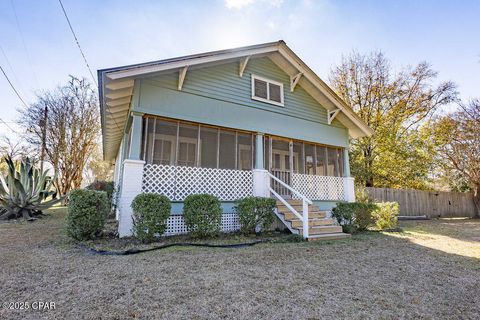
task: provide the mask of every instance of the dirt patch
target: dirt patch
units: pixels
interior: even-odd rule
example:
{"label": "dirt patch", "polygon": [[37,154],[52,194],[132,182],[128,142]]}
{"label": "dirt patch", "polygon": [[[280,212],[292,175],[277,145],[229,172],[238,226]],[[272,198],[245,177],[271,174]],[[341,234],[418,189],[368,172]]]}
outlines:
{"label": "dirt patch", "polygon": [[[480,228],[480,222],[468,220],[452,224],[439,222],[442,234],[436,230],[435,222],[424,221],[402,225],[403,232],[385,234],[372,232],[356,235],[349,239],[325,242],[271,243],[240,249],[185,248],[168,249],[131,256],[102,256],[89,254],[67,239],[63,231],[64,221],[63,210],[57,208],[51,215],[33,223],[16,223],[0,224],[0,284],[0,301],[54,301],[56,309],[43,311],[23,310],[0,310],[0,319],[300,319],[376,318],[475,319],[480,313],[480,268],[478,259],[461,253],[450,253],[413,242],[416,229],[428,237],[444,236],[461,241],[455,244],[462,246],[467,243],[460,231]],[[477,250],[480,244],[472,241],[473,246],[463,250]]]}

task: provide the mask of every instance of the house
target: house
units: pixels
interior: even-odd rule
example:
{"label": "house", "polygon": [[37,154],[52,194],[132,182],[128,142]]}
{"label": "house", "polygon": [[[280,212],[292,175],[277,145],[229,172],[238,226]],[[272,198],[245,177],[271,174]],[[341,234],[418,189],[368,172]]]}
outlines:
{"label": "house", "polygon": [[132,219],[131,202],[136,195],[142,192],[162,193],[172,200],[172,214],[168,221],[167,235],[185,232],[182,216],[182,202],[188,194],[208,193],[217,196],[223,203],[222,227],[224,231],[239,229],[238,219],[233,212],[233,201],[251,195],[273,197],[278,201],[277,214],[280,221],[293,232],[310,239],[341,236],[341,230],[327,215],[338,201],[354,201],[354,180],[350,175],[348,156],[349,139],[370,135],[373,131],[282,41],[100,70],[98,72],[104,158],[115,165],[114,179],[119,190],[118,208],[119,236],[131,235]]}

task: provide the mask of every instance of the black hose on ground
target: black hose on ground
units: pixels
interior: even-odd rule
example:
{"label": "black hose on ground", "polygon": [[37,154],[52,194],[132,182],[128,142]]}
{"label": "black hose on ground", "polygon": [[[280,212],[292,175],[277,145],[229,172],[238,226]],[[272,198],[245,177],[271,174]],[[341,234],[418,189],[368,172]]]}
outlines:
{"label": "black hose on ground", "polygon": [[182,247],[192,246],[197,247],[220,248],[236,248],[249,247],[257,244],[262,243],[268,242],[268,240],[260,240],[258,241],[250,242],[246,243],[232,244],[211,244],[191,243],[185,242],[166,244],[145,249],[140,249],[134,248],[124,251],[118,251],[100,250],[89,247],[83,244],[80,245],[84,247],[91,253],[102,255],[118,255],[120,256],[137,254],[156,250],[165,249],[171,247],[177,246]]}

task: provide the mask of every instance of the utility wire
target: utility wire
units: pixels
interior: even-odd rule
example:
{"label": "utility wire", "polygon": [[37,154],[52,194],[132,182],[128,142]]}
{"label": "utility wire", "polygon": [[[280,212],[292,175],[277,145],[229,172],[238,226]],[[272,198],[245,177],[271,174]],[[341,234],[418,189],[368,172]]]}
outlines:
{"label": "utility wire", "polygon": [[15,87],[12,83],[2,67],[1,65],[0,68],[0,69],[8,82],[15,93],[20,100],[23,104],[24,106],[28,108],[27,104],[25,102]]}
{"label": "utility wire", "polygon": [[89,65],[85,55],[81,47],[78,39],[72,26],[68,16],[61,0],[59,0],[60,5],[64,14],[68,24],[76,43],[83,58],[85,63],[94,82],[97,86],[99,86],[98,85],[91,69]]}
{"label": "utility wire", "polygon": [[25,51],[26,56],[34,77],[37,87],[39,87],[39,83],[30,56],[29,51],[26,45],[22,30],[20,26],[20,24],[16,10],[13,0],[11,0],[11,4],[15,18],[18,31],[22,41],[23,47]]}
{"label": "utility wire", "polygon": [[4,124],[12,131],[16,134],[18,134],[18,132],[14,129],[6,122],[1,118],[0,117],[0,122]]}
{"label": "utility wire", "polygon": [[[59,2],[70,29],[77,45],[79,49],[84,61],[95,84],[98,88],[98,84],[89,65],[85,55],[81,47],[77,37],[72,26],[65,9],[61,0],[59,0]],[[106,105],[106,111],[111,115],[115,125],[119,130],[122,130],[118,124],[111,111],[108,105]]]}

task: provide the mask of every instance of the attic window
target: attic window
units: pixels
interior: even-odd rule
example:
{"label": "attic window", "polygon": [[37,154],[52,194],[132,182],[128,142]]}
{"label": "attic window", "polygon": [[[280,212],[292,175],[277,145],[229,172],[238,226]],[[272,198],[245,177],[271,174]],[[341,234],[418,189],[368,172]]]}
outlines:
{"label": "attic window", "polygon": [[283,95],[283,84],[278,82],[263,78],[252,74],[252,99],[280,106],[284,106]]}

